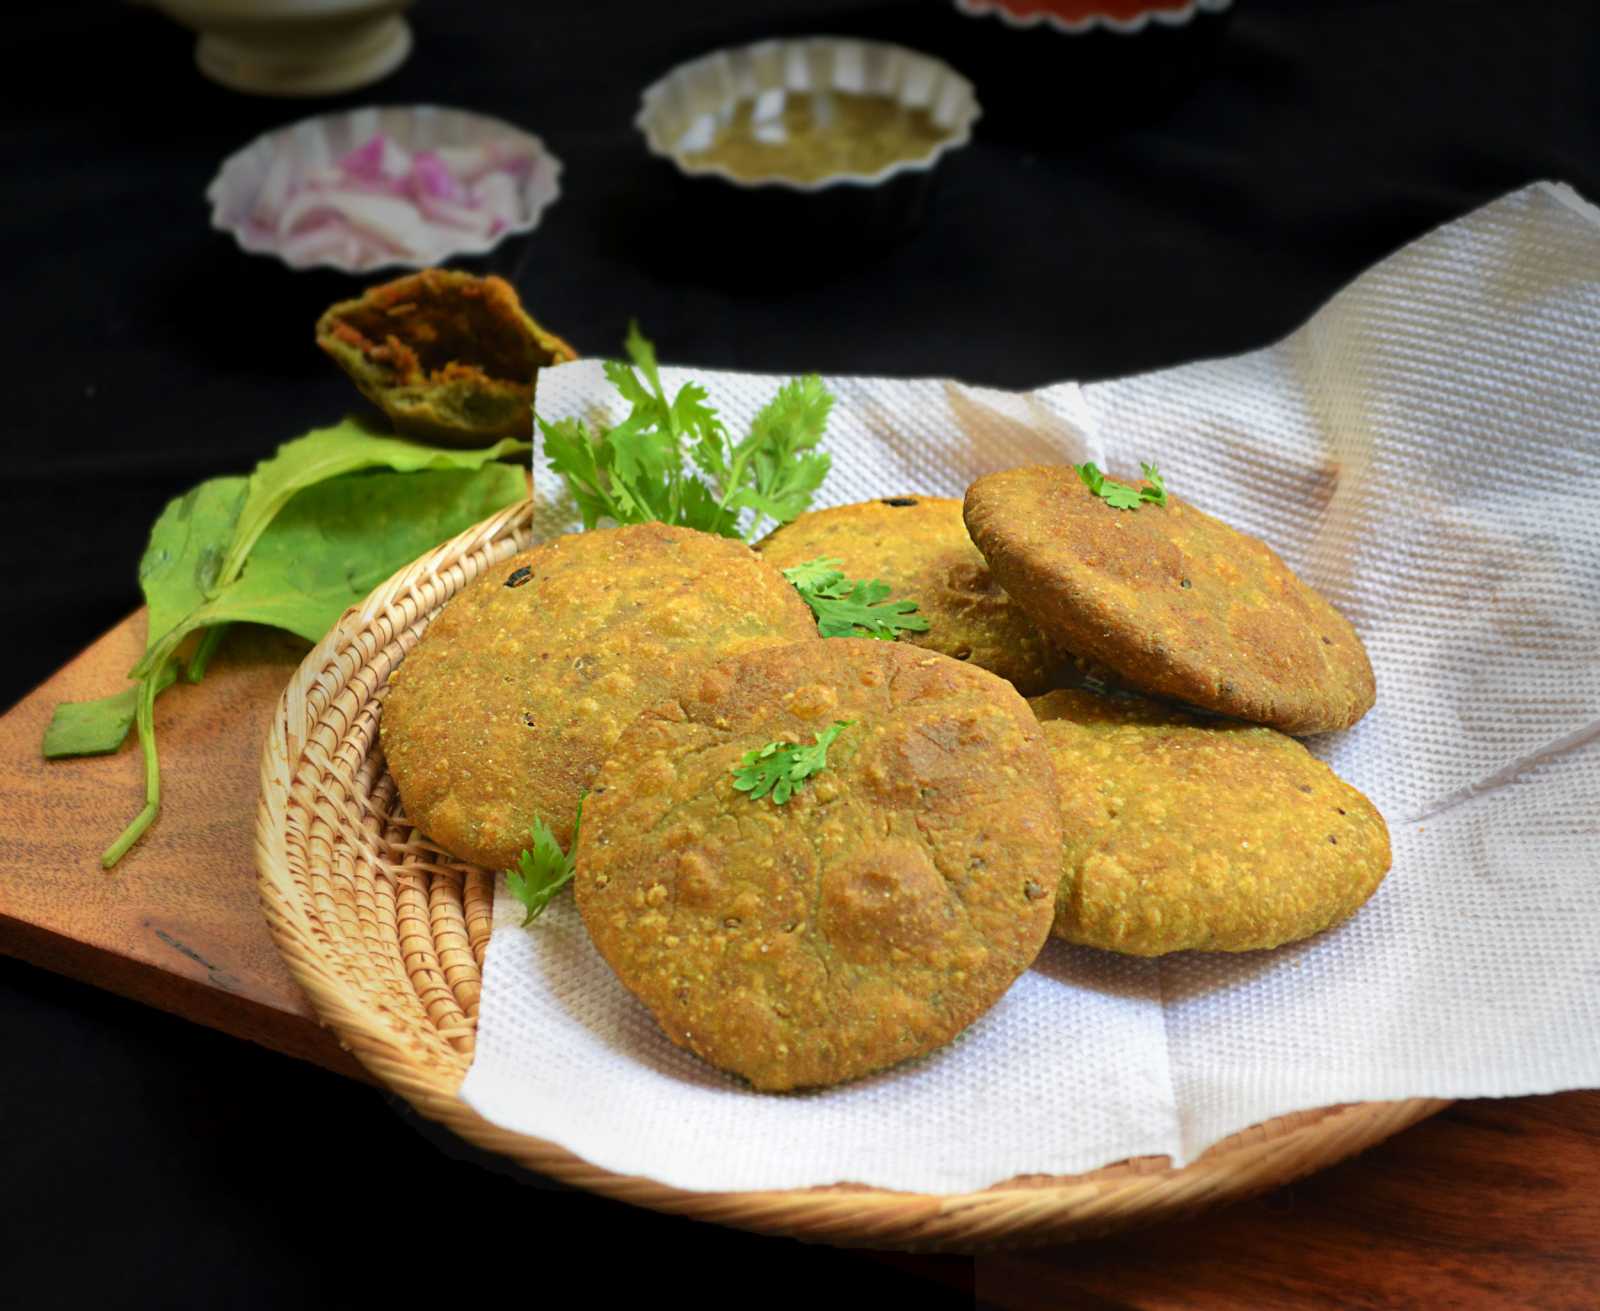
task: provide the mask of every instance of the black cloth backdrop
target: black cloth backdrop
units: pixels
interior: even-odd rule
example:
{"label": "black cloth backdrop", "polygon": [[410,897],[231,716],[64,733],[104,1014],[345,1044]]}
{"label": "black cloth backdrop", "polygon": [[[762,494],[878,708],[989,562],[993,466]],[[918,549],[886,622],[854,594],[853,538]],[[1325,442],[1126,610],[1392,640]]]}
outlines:
{"label": "black cloth backdrop", "polygon": [[[245,470],[281,441],[360,406],[351,388],[310,344],[315,314],[346,285],[245,255],[209,227],[202,192],[222,158],[262,131],[330,106],[424,101],[475,108],[536,130],[565,162],[563,194],[513,269],[527,305],[586,354],[612,352],[636,315],[670,361],[758,369],[950,375],[1003,387],[1102,377],[1252,348],[1286,333],[1364,266],[1432,226],[1531,180],[1554,176],[1600,198],[1600,13],[1585,0],[1240,0],[1231,16],[1182,34],[1008,45],[938,3],[706,0],[694,6],[599,0],[571,6],[429,0],[413,11],[418,49],[401,71],[363,94],[305,103],[241,97],[205,82],[192,67],[192,38],[151,9],[68,3],[9,14],[2,192],[5,544],[12,604],[2,692],[8,705],[139,603],[134,570],[149,526],[167,499],[209,475]],[[318,1306],[430,1296],[444,1263],[521,1273],[530,1299],[562,1287],[576,1252],[600,1241],[622,1258],[576,1270],[619,1297],[694,1286],[701,1302],[747,1301],[733,1272],[772,1269],[764,1301],[945,1296],[904,1267],[649,1215],[577,1194],[526,1187],[441,1151],[377,1092],[13,962],[0,960],[0,1287],[17,1306]],[[835,233],[704,232],[696,202],[646,156],[631,123],[640,88],[680,59],[775,32],[864,32],[939,51],[965,70],[993,109],[973,145],[946,160],[923,228],[900,246],[861,253]]]}

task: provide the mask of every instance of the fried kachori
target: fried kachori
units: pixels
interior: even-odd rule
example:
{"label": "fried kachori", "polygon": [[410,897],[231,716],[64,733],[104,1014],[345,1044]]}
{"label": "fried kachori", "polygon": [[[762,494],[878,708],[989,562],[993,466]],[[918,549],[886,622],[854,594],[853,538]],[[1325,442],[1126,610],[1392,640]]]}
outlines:
{"label": "fried kachori", "polygon": [[[766,1091],[835,1084],[925,1053],[952,1039],[992,1005],[1039,952],[1051,925],[1062,838],[1054,782],[1038,722],[1009,683],[971,665],[900,643],[834,638],[761,651],[702,670],[622,732],[585,803],[575,882],[578,907],[596,947],[673,1042]],[[840,723],[823,768],[780,805],[736,789],[734,773],[748,753],[775,742],[807,746]]]}
{"label": "fried kachori", "polygon": [[1391,865],[1385,821],[1370,801],[1292,738],[1266,727],[1201,719],[1140,697],[1111,697],[1077,689],[1056,691],[1029,702],[1041,723],[1056,773],[1064,839],[1053,932],[1067,941],[1145,957],[1181,950],[1240,951],[1274,947],[1315,934],[1349,917],[1371,897]]}
{"label": "fried kachori", "polygon": [[1375,702],[1375,681],[1367,654],[1353,627],[1322,596],[1299,579],[1268,545],[1169,495],[1164,505],[1121,511],[1092,493],[1071,465],[1022,467],[984,476],[967,489],[964,522],[999,582],[1048,637],[1067,649],[1102,663],[1132,687],[1301,735],[1344,728],[1359,719]]}
{"label": "fried kachori", "polygon": [[526,843],[534,818],[544,819],[563,846],[570,839],[576,807],[611,745],[628,722],[700,666],[730,656],[803,640],[820,642],[809,609],[777,570],[738,541],[653,522],[558,537],[503,561],[448,603],[391,678],[381,725],[381,742],[408,816],[436,843],[465,860],[493,869],[510,865]]}
{"label": "fried kachori", "polygon": [[930,627],[924,632],[906,632],[898,639],[971,663],[1009,680],[1026,696],[1057,686],[1070,659],[1057,650],[1000,586],[966,532],[959,499],[904,495],[806,513],[769,535],[756,549],[781,569],[819,558],[836,558],[848,577],[879,579],[889,584],[893,598],[914,600]]}

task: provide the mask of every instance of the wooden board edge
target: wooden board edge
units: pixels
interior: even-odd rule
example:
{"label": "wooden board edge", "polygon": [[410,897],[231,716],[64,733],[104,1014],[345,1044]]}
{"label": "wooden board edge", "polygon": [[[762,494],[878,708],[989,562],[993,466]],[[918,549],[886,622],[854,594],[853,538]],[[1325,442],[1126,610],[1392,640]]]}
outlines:
{"label": "wooden board edge", "polygon": [[0,915],[0,953],[53,973],[126,998],[365,1083],[376,1081],[341,1044],[334,1033],[319,1023],[300,1021],[286,1026],[284,1012],[207,983],[162,970],[150,964],[90,946],[10,916]]}

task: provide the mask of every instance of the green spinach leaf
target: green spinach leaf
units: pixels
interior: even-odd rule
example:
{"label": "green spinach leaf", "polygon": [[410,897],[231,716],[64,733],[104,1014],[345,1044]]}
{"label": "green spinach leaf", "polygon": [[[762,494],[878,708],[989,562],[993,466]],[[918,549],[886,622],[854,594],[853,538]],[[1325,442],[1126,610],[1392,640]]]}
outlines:
{"label": "green spinach leaf", "polygon": [[299,492],[261,534],[241,576],[221,589],[215,598],[190,616],[183,627],[228,621],[267,624],[318,642],[351,604],[357,604],[401,566],[517,499],[526,489],[522,468],[494,463],[478,470],[416,473],[373,473],[332,479]]}
{"label": "green spinach leaf", "polygon": [[226,583],[239,574],[259,535],[294,495],[308,486],[363,469],[384,468],[403,473],[428,470],[475,469],[509,455],[531,450],[531,444],[508,437],[490,447],[471,450],[442,449],[388,435],[362,420],[349,417],[333,427],[315,430],[280,447],[275,455],[258,465],[250,477],[248,493],[239,511],[233,539],[220,571],[220,581]]}
{"label": "green spinach leaf", "polygon": [[531,447],[512,438],[479,450],[445,450],[381,434],[353,419],[286,443],[249,476],[212,479],[168,503],[153,530],[139,572],[149,620],[145,654],[130,673],[137,685],[104,699],[59,705],[44,738],[47,757],[105,753],[118,748],[131,725],[137,728],[146,762],[146,805],[101,860],[113,865],[153,820],[159,806],[159,771],[153,732],[153,700],[177,677],[177,652],[191,632],[203,633],[189,664],[189,681],[196,681],[229,622],[259,622],[318,640],[346,608],[411,559],[524,494],[523,471],[495,461]]}
{"label": "green spinach leaf", "polygon": [[[109,754],[119,749],[133,725],[142,684],[134,683],[121,692],[91,701],[58,703],[43,739],[43,756],[50,758]],[[157,682],[157,694],[175,681],[176,668],[168,663]]]}
{"label": "green spinach leaf", "polygon": [[204,603],[219,584],[223,562],[230,546],[249,480],[241,475],[210,479],[168,503],[152,528],[150,539],[139,566],[139,580],[148,611],[147,651],[152,649],[193,610]]}

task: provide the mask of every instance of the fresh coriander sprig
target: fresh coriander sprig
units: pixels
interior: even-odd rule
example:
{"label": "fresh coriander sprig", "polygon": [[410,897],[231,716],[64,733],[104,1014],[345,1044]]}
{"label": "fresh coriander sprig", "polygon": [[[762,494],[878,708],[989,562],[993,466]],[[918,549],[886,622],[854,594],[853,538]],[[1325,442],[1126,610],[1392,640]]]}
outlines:
{"label": "fresh coriander sprig", "polygon": [[1144,502],[1163,508],[1167,503],[1167,494],[1163,480],[1154,464],[1141,462],[1142,472],[1150,487],[1138,488],[1107,478],[1092,461],[1074,466],[1080,478],[1093,495],[1103,498],[1112,508],[1123,510],[1137,510]]}
{"label": "fresh coriander sprig", "polygon": [[815,735],[813,746],[805,746],[779,741],[769,742],[764,747],[744,753],[740,766],[733,771],[735,789],[746,793],[753,800],[769,795],[774,805],[784,805],[805,780],[827,767],[827,750],[843,730],[855,721],[835,721],[829,728]]}
{"label": "fresh coriander sprig", "polygon": [[888,600],[890,585],[880,580],[849,580],[838,567],[842,560],[820,557],[782,571],[812,610],[817,620],[819,633],[823,638],[867,636],[883,640],[895,640],[901,631],[928,631],[930,621],[917,613],[917,603],[908,599]]}
{"label": "fresh coriander sprig", "polygon": [[1167,494],[1163,478],[1154,464],[1141,461],[1141,470],[1146,481],[1150,483],[1150,487],[1141,490],[1141,498],[1160,507],[1165,507],[1167,503]]}
{"label": "fresh coriander sprig", "polygon": [[[824,432],[834,399],[814,374],[786,383],[753,420],[748,434],[736,442],[723,424],[703,387],[687,382],[670,401],[666,396],[652,343],[631,323],[625,345],[631,364],[611,361],[604,365],[606,376],[631,409],[621,424],[592,433],[582,419],[538,420],[549,468],[566,480],[587,530],[606,517],[622,525],[657,521],[754,541],[764,520],[787,523],[805,510],[830,469],[831,457],[815,450]],[[742,535],[738,523],[746,511],[752,512]]]}
{"label": "fresh coriander sprig", "polygon": [[508,890],[525,906],[524,928],[540,916],[559,890],[573,879],[575,871],[575,860],[583,803],[581,798],[574,821],[572,841],[565,853],[542,818],[536,818],[530,833],[532,841],[519,855],[516,868],[506,870]]}

